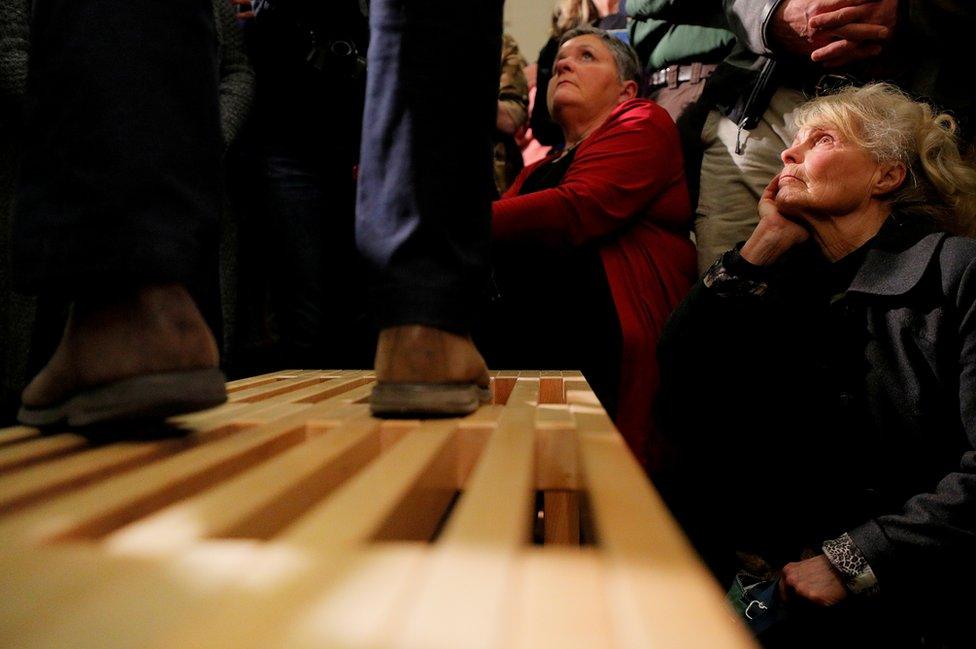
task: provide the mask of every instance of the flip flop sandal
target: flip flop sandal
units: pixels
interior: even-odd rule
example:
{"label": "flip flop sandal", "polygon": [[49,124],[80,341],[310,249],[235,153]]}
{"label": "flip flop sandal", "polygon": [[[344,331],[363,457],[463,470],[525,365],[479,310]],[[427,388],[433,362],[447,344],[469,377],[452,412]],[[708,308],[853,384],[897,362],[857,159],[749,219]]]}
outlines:
{"label": "flip flop sandal", "polygon": [[444,417],[466,415],[476,410],[481,403],[488,403],[491,399],[491,389],[472,383],[377,383],[370,396],[370,410],[373,415],[379,417]]}
{"label": "flip flop sandal", "polygon": [[166,372],[137,376],[81,390],[59,403],[41,407],[24,405],[20,408],[17,418],[23,425],[42,427],[65,423],[69,426],[78,427],[121,421],[156,419],[207,409],[224,403],[227,399],[224,376],[220,369],[212,369]]}

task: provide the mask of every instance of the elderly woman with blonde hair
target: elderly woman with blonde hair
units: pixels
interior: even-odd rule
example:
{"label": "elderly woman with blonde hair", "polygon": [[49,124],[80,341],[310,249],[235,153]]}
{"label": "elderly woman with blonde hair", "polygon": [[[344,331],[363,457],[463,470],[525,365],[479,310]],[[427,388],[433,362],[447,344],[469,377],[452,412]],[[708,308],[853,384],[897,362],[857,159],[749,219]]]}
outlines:
{"label": "elderly woman with blonde hair", "polygon": [[798,110],[796,139],[782,154],[783,169],[770,183],[759,205],[760,223],[747,241],[724,254],[697,284],[666,327],[659,350],[662,383],[657,411],[660,429],[673,444],[673,456],[658,481],[672,509],[717,575],[742,596],[745,616],[767,646],[973,646],[964,624],[973,609],[976,578],[976,241],[968,238],[976,216],[976,172],[960,158],[953,119],[883,83],[817,98]]}

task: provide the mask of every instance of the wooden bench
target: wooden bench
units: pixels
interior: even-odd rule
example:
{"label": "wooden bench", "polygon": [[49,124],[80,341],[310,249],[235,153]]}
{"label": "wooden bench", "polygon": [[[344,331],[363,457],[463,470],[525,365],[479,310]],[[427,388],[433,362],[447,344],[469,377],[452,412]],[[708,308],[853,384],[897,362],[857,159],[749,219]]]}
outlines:
{"label": "wooden bench", "polygon": [[78,434],[16,427],[0,430],[0,647],[320,647],[434,649],[467,648],[752,647],[751,638],[725,606],[721,592],[697,559],[580,374],[571,372],[498,372],[493,379],[493,403],[462,419],[380,420],[369,417],[366,402],[373,378],[367,371],[281,371],[229,383],[229,402],[219,408],[170,420],[182,432],[131,429],[93,442]]}

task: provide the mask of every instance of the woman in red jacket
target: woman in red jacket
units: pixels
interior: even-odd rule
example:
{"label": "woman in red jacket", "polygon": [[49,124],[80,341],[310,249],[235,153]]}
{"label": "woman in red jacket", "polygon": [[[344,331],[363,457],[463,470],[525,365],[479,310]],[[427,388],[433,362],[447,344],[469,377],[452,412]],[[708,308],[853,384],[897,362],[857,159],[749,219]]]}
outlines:
{"label": "woman in red jacket", "polygon": [[494,204],[492,229],[496,280],[499,296],[492,309],[491,338],[485,346],[491,366],[581,369],[638,458],[648,465],[647,446],[653,452],[651,407],[658,383],[655,347],[666,318],[686,294],[695,276],[695,250],[688,237],[691,215],[677,130],[667,113],[651,101],[636,99],[639,75],[637,56],[630,47],[601,30],[585,27],[569,31],[562,39],[547,97],[553,115],[564,131],[567,147],[524,169],[507,193]]}

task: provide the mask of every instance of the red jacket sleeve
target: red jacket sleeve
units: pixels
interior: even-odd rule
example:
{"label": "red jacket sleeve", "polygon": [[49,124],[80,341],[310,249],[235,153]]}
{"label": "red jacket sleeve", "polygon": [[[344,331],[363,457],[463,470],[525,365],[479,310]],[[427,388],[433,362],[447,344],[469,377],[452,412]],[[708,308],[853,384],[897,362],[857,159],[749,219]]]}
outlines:
{"label": "red jacket sleeve", "polygon": [[[643,100],[632,100],[621,105],[601,127],[580,146],[560,186],[521,196],[514,195],[524,180],[524,175],[504,197],[494,203],[492,233],[495,240],[532,239],[555,246],[577,246],[590,240],[608,235],[625,226],[636,217],[661,193],[675,184],[683,182],[683,162],[676,128],[662,108]],[[527,175],[535,166],[522,172]]]}

